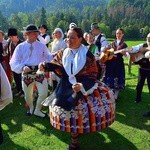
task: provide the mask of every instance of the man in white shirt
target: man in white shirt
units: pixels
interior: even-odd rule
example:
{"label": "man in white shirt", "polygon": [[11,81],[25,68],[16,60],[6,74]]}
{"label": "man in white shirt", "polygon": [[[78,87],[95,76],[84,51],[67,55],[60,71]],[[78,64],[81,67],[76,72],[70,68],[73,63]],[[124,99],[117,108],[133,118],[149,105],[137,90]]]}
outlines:
{"label": "man in white shirt", "polygon": [[150,47],[150,33],[149,33],[146,38],[146,42],[132,47],[132,51],[130,52],[131,58],[130,58],[135,64],[139,65],[138,76],[138,82],[136,86],[136,97],[135,102],[138,103],[142,101],[142,95],[143,87],[145,83],[145,80],[147,80],[148,90],[149,88],[149,94],[150,92],[150,49],[149,51]]}
{"label": "man in white shirt", "polygon": [[[47,97],[48,91],[48,85],[46,77],[45,79],[45,74],[43,73],[37,74],[38,64],[44,61],[51,61],[53,57],[46,46],[46,45],[36,40],[39,34],[39,32],[36,26],[31,24],[27,26],[23,32],[25,32],[27,37],[27,40],[17,46],[12,57],[10,61],[10,65],[12,70],[17,73],[22,73],[22,84],[25,95],[25,99],[28,106],[27,116],[28,115],[32,115],[33,111],[34,111],[34,116],[35,115],[41,117],[45,117],[45,114],[41,112],[42,106],[41,104],[43,100]],[[33,87],[35,83],[39,94],[38,93],[38,97],[36,105],[35,110],[34,110],[33,101]]]}

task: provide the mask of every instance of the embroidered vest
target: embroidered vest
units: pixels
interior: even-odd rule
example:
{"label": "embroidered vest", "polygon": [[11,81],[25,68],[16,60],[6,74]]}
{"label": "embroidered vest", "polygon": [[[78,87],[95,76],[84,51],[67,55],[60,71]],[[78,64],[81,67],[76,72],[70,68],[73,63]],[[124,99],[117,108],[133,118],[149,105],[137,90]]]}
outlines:
{"label": "embroidered vest", "polygon": [[[42,35],[42,36],[45,40],[45,37],[49,34],[44,33],[46,34]],[[48,48],[49,43],[47,43],[46,45]]]}
{"label": "embroidered vest", "polygon": [[97,39],[95,43],[95,44],[98,48],[99,52],[101,51],[101,37],[104,36],[100,34]]}

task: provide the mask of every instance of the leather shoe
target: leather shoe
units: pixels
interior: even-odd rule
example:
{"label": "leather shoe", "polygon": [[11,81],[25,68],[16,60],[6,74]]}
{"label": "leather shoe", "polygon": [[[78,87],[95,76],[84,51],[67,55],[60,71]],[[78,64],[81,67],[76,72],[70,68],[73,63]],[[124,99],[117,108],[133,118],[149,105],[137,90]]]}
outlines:
{"label": "leather shoe", "polygon": [[28,109],[26,113],[27,116],[31,116],[30,109]]}
{"label": "leather shoe", "polygon": [[27,116],[31,116],[33,113],[34,108],[33,105],[30,109],[29,106],[26,113]]}

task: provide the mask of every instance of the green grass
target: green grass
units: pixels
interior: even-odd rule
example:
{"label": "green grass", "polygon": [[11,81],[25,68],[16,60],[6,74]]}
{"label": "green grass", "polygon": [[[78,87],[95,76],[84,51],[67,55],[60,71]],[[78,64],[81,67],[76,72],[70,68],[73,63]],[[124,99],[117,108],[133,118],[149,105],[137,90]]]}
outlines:
{"label": "green grass", "polygon": [[[136,105],[134,102],[136,92],[135,89],[137,81],[137,77],[138,67],[133,64],[131,74],[126,73],[126,83],[126,87],[124,91],[120,92],[119,99],[116,104],[116,118],[114,123],[109,127],[105,129],[101,132],[90,134],[80,135],[79,142],[81,150],[103,150],[101,149],[110,150],[150,150],[150,118],[144,118],[142,115],[150,109],[150,102],[149,100],[150,96],[148,92],[147,83],[145,83],[142,96],[142,102]],[[66,150],[67,145],[71,142],[69,133],[62,132],[55,129],[49,124],[49,118],[39,118],[33,115],[34,116],[27,117],[25,114],[26,110],[25,106],[25,102],[23,98],[14,98],[13,104],[8,105],[5,109],[0,112],[0,119],[2,123],[3,132],[4,136],[4,143],[0,146],[0,150]],[[127,65],[126,67],[126,71],[127,73]]]}
{"label": "green grass", "polygon": [[146,41],[124,41],[127,43],[128,47],[134,46],[142,43],[146,43]]}
{"label": "green grass", "polygon": [[[130,40],[125,40],[125,42],[128,46],[129,47],[137,45],[143,43],[147,42],[146,41],[140,40],[135,40],[137,41],[133,40],[134,41]],[[114,41],[114,39],[108,39],[109,44],[110,43]]]}

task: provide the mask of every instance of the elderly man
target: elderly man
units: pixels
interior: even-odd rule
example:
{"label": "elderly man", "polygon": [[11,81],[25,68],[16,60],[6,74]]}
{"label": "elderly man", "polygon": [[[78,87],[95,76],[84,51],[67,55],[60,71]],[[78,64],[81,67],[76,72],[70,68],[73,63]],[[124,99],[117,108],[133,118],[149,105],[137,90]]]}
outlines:
{"label": "elderly man", "polygon": [[[48,85],[47,80],[44,73],[37,73],[38,65],[40,62],[47,61],[51,61],[53,57],[46,46],[46,45],[36,40],[39,34],[39,32],[36,26],[31,24],[27,26],[23,32],[25,32],[27,37],[27,40],[17,46],[12,57],[10,61],[10,65],[12,70],[17,73],[22,73],[22,84],[25,95],[25,99],[28,106],[27,116],[28,115],[32,115],[34,111],[34,116],[35,115],[41,117],[45,117],[45,114],[41,112],[42,106],[41,104],[43,100],[47,97],[48,89]],[[36,84],[38,92],[38,97],[36,105],[35,110],[34,110],[33,99],[33,88],[34,84]]]}

